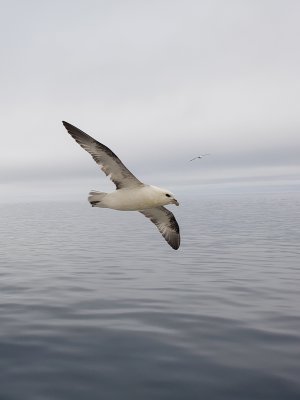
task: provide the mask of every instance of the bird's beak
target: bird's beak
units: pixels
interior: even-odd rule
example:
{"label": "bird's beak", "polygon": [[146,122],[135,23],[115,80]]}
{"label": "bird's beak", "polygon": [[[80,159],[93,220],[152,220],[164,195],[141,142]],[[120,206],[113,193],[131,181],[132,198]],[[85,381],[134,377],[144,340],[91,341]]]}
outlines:
{"label": "bird's beak", "polygon": [[175,199],[173,199],[172,202],[172,204],[176,204],[174,205],[179,206],[179,202]]}

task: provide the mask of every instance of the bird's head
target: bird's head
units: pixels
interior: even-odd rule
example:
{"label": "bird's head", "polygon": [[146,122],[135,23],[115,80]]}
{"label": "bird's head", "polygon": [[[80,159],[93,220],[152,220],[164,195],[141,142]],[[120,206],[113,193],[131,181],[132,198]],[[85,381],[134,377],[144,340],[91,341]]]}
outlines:
{"label": "bird's head", "polygon": [[152,186],[150,187],[154,190],[156,199],[157,199],[159,205],[164,206],[162,205],[174,204],[177,206],[179,206],[179,204],[175,197],[175,195],[171,192],[165,189],[154,186]]}

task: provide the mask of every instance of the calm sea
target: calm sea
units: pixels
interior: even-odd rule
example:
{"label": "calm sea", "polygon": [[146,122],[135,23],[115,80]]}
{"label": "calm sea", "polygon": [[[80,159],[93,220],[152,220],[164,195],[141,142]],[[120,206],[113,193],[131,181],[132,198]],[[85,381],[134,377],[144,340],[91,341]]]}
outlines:
{"label": "calm sea", "polygon": [[0,400],[119,400],[152,400],[156,399],[185,400],[237,400],[300,399],[300,193],[268,193],[205,196],[180,199],[181,207],[172,207],[181,226],[182,246],[177,252],[168,246],[153,225],[140,214],[90,208],[88,203],[43,203],[0,205]]}

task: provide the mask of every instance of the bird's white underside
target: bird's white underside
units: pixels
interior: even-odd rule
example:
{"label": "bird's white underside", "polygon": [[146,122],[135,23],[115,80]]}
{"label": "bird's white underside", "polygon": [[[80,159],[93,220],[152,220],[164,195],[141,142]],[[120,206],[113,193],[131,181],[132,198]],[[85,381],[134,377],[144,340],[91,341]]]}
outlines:
{"label": "bird's white underside", "polygon": [[[106,194],[99,205],[99,207],[104,208],[109,208],[122,211],[137,211],[141,210],[165,205],[169,203],[169,199],[161,194],[157,189],[149,185],[146,185],[141,187],[129,189],[120,189]],[[163,190],[164,194],[166,192]]]}

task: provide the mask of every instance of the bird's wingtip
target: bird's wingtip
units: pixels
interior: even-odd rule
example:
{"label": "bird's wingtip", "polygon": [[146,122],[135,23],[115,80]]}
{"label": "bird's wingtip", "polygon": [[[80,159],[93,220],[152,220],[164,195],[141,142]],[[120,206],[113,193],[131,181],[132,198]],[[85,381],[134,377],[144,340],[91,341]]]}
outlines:
{"label": "bird's wingtip", "polygon": [[71,129],[73,126],[69,123],[65,121],[62,121],[62,123],[67,130]]}

